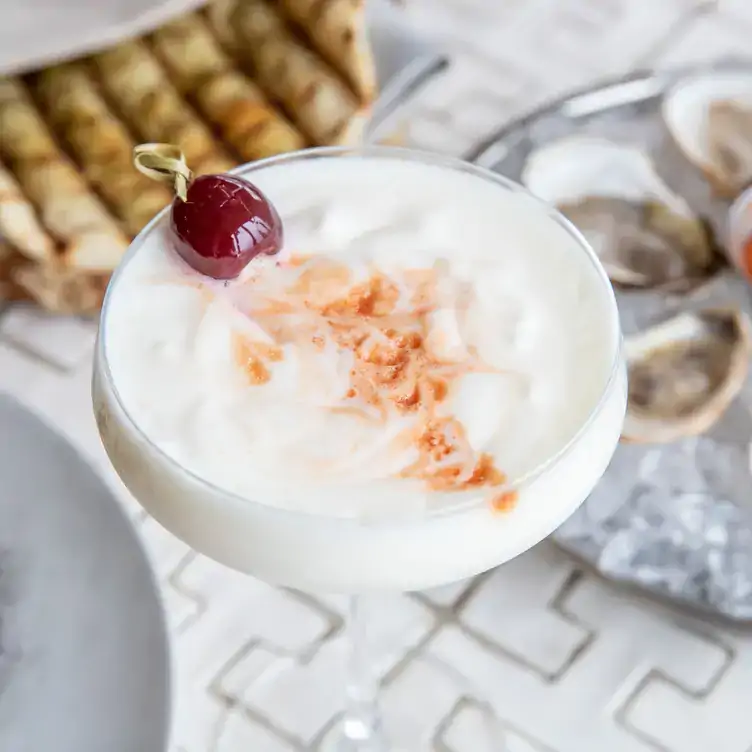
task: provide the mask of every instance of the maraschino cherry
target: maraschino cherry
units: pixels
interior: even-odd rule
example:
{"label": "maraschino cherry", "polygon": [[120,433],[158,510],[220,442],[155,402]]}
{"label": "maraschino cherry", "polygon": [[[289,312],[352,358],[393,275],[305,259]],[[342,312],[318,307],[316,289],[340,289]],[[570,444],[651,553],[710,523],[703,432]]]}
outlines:
{"label": "maraschino cherry", "polygon": [[283,242],[282,222],[275,208],[257,187],[240,177],[228,175],[204,175],[194,178],[179,148],[166,144],[144,144],[134,149],[134,163],[140,171],[153,179],[172,183],[177,194],[170,211],[170,234],[176,252],[196,271],[216,279],[231,279],[237,277],[253,258],[261,254],[273,255],[281,250]]}

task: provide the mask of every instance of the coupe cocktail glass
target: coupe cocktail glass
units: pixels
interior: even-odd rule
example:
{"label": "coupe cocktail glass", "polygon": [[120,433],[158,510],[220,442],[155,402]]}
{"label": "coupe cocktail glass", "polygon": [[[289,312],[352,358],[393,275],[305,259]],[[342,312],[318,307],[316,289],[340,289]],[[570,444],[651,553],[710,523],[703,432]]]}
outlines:
{"label": "coupe cocktail glass", "polygon": [[[555,209],[537,201],[541,223],[556,223],[579,251],[571,262],[590,265],[603,287],[603,315],[611,328],[612,365],[600,398],[567,445],[528,474],[509,483],[519,497],[515,508],[501,515],[484,502],[458,505],[406,519],[360,520],[287,510],[264,504],[264,499],[242,498],[212,484],[177,463],[149,439],[129,413],[112,378],[107,355],[116,344],[108,340],[108,305],[123,270],[164,217],[162,213],[138,235],[112,279],[102,313],[93,374],[93,400],[101,437],[113,466],[136,499],[165,527],[194,548],[217,561],[266,581],[315,593],[343,593],[351,597],[348,618],[350,657],[343,714],[334,748],[339,752],[419,752],[399,739],[387,739],[378,708],[379,683],[369,651],[369,618],[364,599],[373,591],[401,592],[418,590],[463,579],[507,562],[548,536],[576,510],[603,474],[619,441],[626,400],[626,376],[621,351],[617,308],[607,277],[586,241]],[[457,160],[400,149],[375,147],[358,149],[337,148],[315,149],[274,158],[242,167],[236,173],[253,179],[254,172],[276,164],[363,157],[417,161],[462,173],[470,173],[497,186],[502,201],[506,192],[527,194],[523,188],[498,175]],[[489,750],[499,752],[499,742],[490,742]]]}

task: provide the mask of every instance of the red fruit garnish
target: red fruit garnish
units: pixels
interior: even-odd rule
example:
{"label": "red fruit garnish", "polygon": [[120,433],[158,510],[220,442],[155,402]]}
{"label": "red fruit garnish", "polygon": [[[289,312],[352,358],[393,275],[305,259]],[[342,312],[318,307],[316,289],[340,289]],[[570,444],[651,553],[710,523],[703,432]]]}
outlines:
{"label": "red fruit garnish", "polygon": [[172,144],[141,144],[134,149],[134,164],[138,170],[152,179],[172,183],[177,196],[171,206],[170,229],[175,250],[189,265],[202,274],[218,279],[230,279],[238,276],[253,258],[260,254],[274,255],[281,250],[283,241],[282,222],[275,208],[257,187],[242,178],[228,175],[204,175],[194,179],[179,148]]}
{"label": "red fruit garnish", "polygon": [[252,259],[260,254],[274,255],[281,250],[283,239],[282,223],[276,210],[257,187],[242,178],[226,175],[203,175],[189,184],[185,201],[178,197],[173,202],[170,222],[175,250],[193,268],[203,274],[218,279],[236,278]]}

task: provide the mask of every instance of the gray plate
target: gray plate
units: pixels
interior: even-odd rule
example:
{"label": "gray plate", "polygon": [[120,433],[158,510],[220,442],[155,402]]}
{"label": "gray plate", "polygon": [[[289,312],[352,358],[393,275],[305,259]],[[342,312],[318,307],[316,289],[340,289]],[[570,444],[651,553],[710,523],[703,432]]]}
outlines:
{"label": "gray plate", "polygon": [[163,611],[147,559],[135,532],[111,492],[67,442],[12,399],[0,393],[0,751],[17,752],[164,752],[168,739],[170,715],[170,670],[167,635]]}
{"label": "gray plate", "polygon": [[[752,376],[727,414],[704,436],[661,447],[620,446],[605,477],[585,504],[554,536],[559,545],[597,569],[604,576],[708,613],[752,624],[752,534],[750,452],[752,436]],[[659,111],[665,92],[680,79],[696,70],[641,73],[577,93],[537,111],[505,127],[469,158],[474,161],[519,181],[530,152],[547,142],[570,134],[591,134],[638,146],[651,155],[663,180],[714,226],[720,242],[725,242],[728,204],[714,198],[699,171],[687,162],[668,134]],[[736,305],[751,314],[752,298],[748,285],[728,267],[691,296],[679,297],[656,293],[624,292],[617,293],[623,327],[627,335],[680,310],[715,305]],[[736,62],[719,63],[714,68],[741,70],[752,76],[752,65]]]}

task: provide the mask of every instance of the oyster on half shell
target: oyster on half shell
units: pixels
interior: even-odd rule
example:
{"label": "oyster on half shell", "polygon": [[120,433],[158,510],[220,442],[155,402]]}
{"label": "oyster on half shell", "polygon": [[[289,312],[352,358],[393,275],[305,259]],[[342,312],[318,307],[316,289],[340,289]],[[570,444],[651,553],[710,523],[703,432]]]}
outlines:
{"label": "oyster on half shell", "polygon": [[625,286],[645,288],[666,288],[678,291],[690,288],[708,277],[717,260],[706,225],[693,212],[685,200],[670,189],[658,175],[650,158],[639,149],[597,137],[575,136],[555,141],[534,152],[528,160],[523,173],[523,181],[532,192],[555,205],[583,233],[598,255],[613,282]]}
{"label": "oyster on half shell", "polygon": [[752,72],[709,72],[682,80],[665,97],[662,108],[663,118],[672,137],[689,161],[701,169],[717,194],[726,197],[734,197],[752,182]]}
{"label": "oyster on half shell", "polygon": [[684,437],[702,433],[712,426],[739,393],[747,376],[750,351],[749,326],[745,315],[737,309],[708,309],[686,312],[626,339],[625,352],[629,374],[628,407],[622,436],[624,440],[642,443],[665,443]]}

